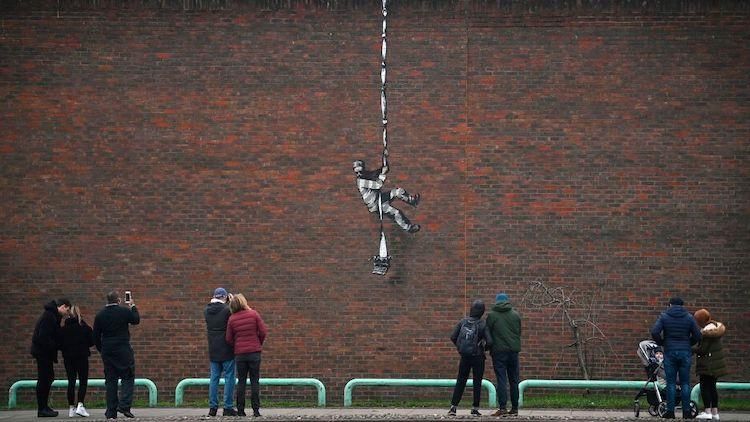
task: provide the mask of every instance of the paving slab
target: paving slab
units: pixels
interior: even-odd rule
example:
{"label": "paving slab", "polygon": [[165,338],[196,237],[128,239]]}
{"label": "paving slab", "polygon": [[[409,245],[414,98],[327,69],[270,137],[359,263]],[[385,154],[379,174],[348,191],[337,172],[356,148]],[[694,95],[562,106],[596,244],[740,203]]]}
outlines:
{"label": "paving slab", "polygon": [[[621,421],[626,420],[637,421],[660,420],[643,412],[640,418],[635,418],[632,411],[624,410],[578,410],[522,409],[517,417],[496,417],[488,416],[496,409],[481,409],[483,416],[473,417],[469,415],[469,408],[459,408],[457,417],[447,417],[447,409],[403,408],[348,408],[328,407],[326,408],[277,408],[261,409],[262,418],[244,417],[207,417],[207,409],[191,408],[142,408],[132,409],[137,418],[129,419],[119,414],[117,421],[153,422],[164,421],[229,421],[250,420],[260,422],[265,421],[288,421],[292,422],[309,421],[313,422],[326,421],[342,422],[347,421],[359,422],[366,421],[439,421],[462,420],[491,421],[528,421],[541,420],[592,421]],[[67,409],[56,409],[62,412],[55,418],[37,418],[35,410],[14,410],[0,411],[0,422],[10,421],[17,422],[66,420],[83,422],[104,421],[104,409],[88,409],[92,417],[84,418],[68,418]],[[750,421],[750,412],[722,412],[721,421]]]}

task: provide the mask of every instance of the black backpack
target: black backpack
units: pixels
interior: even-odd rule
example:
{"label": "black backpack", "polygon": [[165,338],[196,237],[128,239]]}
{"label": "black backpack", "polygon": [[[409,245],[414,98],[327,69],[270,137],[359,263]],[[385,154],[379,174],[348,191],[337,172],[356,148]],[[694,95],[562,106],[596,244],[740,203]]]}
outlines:
{"label": "black backpack", "polygon": [[458,352],[462,355],[473,356],[479,354],[480,346],[480,327],[481,319],[477,319],[467,318],[462,322],[458,337],[456,344]]}

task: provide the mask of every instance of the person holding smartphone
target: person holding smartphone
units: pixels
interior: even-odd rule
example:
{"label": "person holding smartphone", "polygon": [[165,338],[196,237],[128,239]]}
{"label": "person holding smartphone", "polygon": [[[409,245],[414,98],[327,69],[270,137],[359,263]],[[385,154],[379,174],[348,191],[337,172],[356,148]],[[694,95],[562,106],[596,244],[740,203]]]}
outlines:
{"label": "person holding smartphone", "polygon": [[[121,299],[118,291],[112,291],[107,294],[107,304],[96,316],[94,321],[93,334],[94,343],[102,358],[104,368],[107,408],[105,413],[106,419],[116,419],[118,412],[129,418],[135,417],[131,411],[135,376],[135,362],[133,350],[130,344],[130,338],[129,325],[136,325],[140,323],[140,316],[131,295],[127,303],[128,308],[120,306]],[[122,394],[118,397],[118,378],[122,381]]]}
{"label": "person holding smartphone", "polygon": [[204,317],[206,322],[210,365],[209,404],[209,411],[208,416],[216,416],[219,404],[218,391],[220,379],[223,373],[225,382],[223,400],[223,416],[237,416],[237,412],[233,406],[233,398],[235,383],[235,368],[234,353],[232,348],[225,340],[227,325],[231,313],[227,302],[233,297],[224,288],[220,287],[214,290],[213,296],[204,311]]}

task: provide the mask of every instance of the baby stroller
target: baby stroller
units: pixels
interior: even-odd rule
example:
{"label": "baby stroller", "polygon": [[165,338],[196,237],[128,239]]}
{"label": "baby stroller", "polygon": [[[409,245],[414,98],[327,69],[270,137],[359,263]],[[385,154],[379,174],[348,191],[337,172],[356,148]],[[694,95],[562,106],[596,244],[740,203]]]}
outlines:
{"label": "baby stroller", "polygon": [[[666,386],[665,373],[663,365],[663,349],[651,340],[644,340],[639,343],[639,347],[637,353],[643,364],[647,375],[647,380],[644,386],[637,394],[634,399],[634,413],[637,418],[640,413],[640,398],[645,396],[649,405],[648,409],[649,415],[662,417],[667,411],[667,406],[665,390]],[[681,407],[681,390],[679,382],[676,387],[675,401],[676,407]],[[692,399],[689,404],[690,408],[690,412],[693,418],[698,415],[698,406]]]}

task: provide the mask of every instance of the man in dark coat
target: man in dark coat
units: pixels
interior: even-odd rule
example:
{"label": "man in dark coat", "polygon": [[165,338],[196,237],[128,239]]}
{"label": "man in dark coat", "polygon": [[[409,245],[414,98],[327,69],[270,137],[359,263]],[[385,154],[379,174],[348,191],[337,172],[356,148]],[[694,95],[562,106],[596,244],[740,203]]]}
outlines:
{"label": "man in dark coat", "polygon": [[206,320],[210,365],[209,402],[209,416],[216,416],[218,408],[218,391],[219,381],[223,372],[225,382],[224,391],[223,416],[237,416],[237,412],[233,406],[233,396],[235,384],[235,364],[233,348],[225,341],[227,323],[231,313],[227,302],[229,295],[224,287],[215,289],[213,297],[203,313]]}
{"label": "man in dark coat", "polygon": [[38,417],[55,417],[59,414],[48,406],[48,401],[52,383],[55,377],[53,364],[57,362],[57,352],[60,347],[61,333],[60,321],[69,313],[71,302],[65,298],[60,298],[44,305],[44,311],[37,322],[34,330],[30,352],[37,362],[38,373],[36,390],[38,413]]}
{"label": "man in dark coat", "polygon": [[[513,309],[507,294],[499,293],[495,297],[496,302],[487,317],[487,325],[493,340],[491,351],[493,366],[497,379],[498,409],[492,416],[518,415],[518,411],[520,370],[519,353],[521,349],[521,317],[517,311]],[[509,412],[506,407],[508,397],[506,387],[510,392],[511,408]]]}
{"label": "man in dark coat", "polygon": [[[107,409],[105,415],[107,419],[116,419],[117,411],[130,418],[134,417],[131,411],[135,374],[135,363],[133,350],[130,344],[129,324],[136,325],[140,322],[139,313],[133,301],[127,303],[129,309],[120,306],[120,295],[116,290],[107,294],[107,305],[95,316],[93,331],[94,343],[102,358],[105,376],[106,395]],[[122,379],[122,388],[118,399],[118,379]]]}
{"label": "man in dark coat", "polygon": [[674,418],[676,387],[676,380],[679,374],[681,386],[681,395],[683,414],[683,418],[692,418],[689,405],[690,401],[690,369],[692,361],[692,351],[691,346],[698,343],[702,336],[699,328],[693,316],[685,309],[683,300],[678,297],[672,297],[669,302],[669,308],[662,313],[651,330],[652,339],[664,348],[664,365],[666,382],[667,408],[664,418]]}

